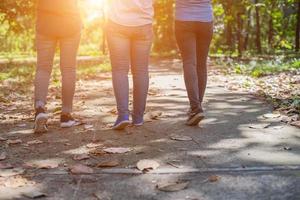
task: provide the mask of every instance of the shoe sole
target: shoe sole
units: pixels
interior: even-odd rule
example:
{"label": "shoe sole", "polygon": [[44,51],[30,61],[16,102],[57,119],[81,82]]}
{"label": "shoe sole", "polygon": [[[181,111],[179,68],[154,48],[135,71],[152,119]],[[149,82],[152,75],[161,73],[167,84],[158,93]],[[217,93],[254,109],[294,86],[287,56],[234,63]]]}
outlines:
{"label": "shoe sole", "polygon": [[48,118],[47,114],[43,113],[39,113],[41,114],[38,114],[35,121],[34,132],[35,133],[44,133],[48,131],[47,127],[46,126]]}
{"label": "shoe sole", "polygon": [[114,130],[123,130],[130,125],[130,121],[124,121],[120,123],[112,128]]}
{"label": "shoe sole", "polygon": [[196,114],[192,119],[191,119],[186,122],[186,125],[191,126],[195,126],[199,124],[201,120],[202,121],[203,120],[205,116],[201,113]]}

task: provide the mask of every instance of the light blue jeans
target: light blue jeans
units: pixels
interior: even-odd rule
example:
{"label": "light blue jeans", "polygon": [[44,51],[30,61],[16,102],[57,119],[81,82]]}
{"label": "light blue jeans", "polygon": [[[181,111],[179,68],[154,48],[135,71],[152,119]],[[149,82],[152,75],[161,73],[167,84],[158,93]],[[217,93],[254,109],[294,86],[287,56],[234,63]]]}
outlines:
{"label": "light blue jeans", "polygon": [[133,113],[132,111],[133,122],[139,123],[142,121],[146,105],[147,96],[149,85],[149,75],[148,70],[149,60],[149,56],[151,48],[153,35],[151,24],[142,26],[130,27],[117,24],[113,22],[109,21],[106,27],[108,47],[110,52],[110,56],[112,67],[112,73],[113,85],[117,106],[118,113],[119,117],[125,117],[130,114],[129,107],[129,86],[128,75],[130,67],[133,77]]}

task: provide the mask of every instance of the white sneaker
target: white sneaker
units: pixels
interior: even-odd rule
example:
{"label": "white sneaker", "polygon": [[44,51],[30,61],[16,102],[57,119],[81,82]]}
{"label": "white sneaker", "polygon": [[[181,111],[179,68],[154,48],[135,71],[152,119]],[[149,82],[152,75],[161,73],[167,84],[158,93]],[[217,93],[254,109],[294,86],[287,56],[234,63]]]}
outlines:
{"label": "white sneaker", "polygon": [[48,131],[47,126],[48,115],[45,112],[43,108],[38,108],[36,111],[35,121],[34,128],[34,133],[44,133]]}
{"label": "white sneaker", "polygon": [[77,125],[77,121],[70,115],[72,114],[67,113],[69,114],[62,114],[61,117],[61,125],[60,123],[61,128],[69,128],[74,126]]}

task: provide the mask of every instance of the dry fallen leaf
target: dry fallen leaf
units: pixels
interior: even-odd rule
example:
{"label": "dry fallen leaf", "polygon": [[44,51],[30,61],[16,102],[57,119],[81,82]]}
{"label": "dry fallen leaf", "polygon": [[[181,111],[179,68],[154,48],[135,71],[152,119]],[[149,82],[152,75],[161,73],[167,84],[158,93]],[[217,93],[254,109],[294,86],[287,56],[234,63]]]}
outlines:
{"label": "dry fallen leaf", "polygon": [[85,126],[84,124],[84,129],[87,130],[92,130],[94,126],[90,124],[86,124]]}
{"label": "dry fallen leaf", "polygon": [[160,166],[159,163],[153,160],[147,159],[143,159],[145,160],[140,160],[137,164],[137,168],[141,171],[155,170],[156,169]]}
{"label": "dry fallen leaf", "polygon": [[0,169],[10,169],[14,168],[11,164],[1,163],[0,164]]}
{"label": "dry fallen leaf", "polygon": [[105,150],[104,152],[103,149],[97,148],[98,149],[94,149],[90,151],[89,150],[89,154],[96,156],[101,156],[106,154]]}
{"label": "dry fallen leaf", "polygon": [[78,161],[83,160],[89,159],[91,157],[87,154],[81,154],[77,155],[74,155],[73,159]]}
{"label": "dry fallen leaf", "polygon": [[182,190],[187,188],[189,183],[188,181],[182,181],[184,182],[176,181],[178,182],[168,184],[158,185],[157,184],[157,189],[158,189],[165,192],[174,192]]}
{"label": "dry fallen leaf", "polygon": [[281,114],[277,113],[266,113],[268,114],[264,114],[263,117],[267,119],[270,119],[277,118],[281,117]]}
{"label": "dry fallen leaf", "polygon": [[22,143],[22,140],[18,139],[12,140],[8,139],[10,140],[7,140],[7,144],[9,145],[13,145]]}
{"label": "dry fallen leaf", "polygon": [[34,185],[34,182],[28,180],[28,179],[21,177],[23,176],[17,175],[15,176],[13,176],[6,178],[4,185],[5,187],[16,188],[22,187],[30,185]]}
{"label": "dry fallen leaf", "polygon": [[53,169],[58,167],[59,165],[59,163],[54,161],[48,160],[44,160],[42,161],[38,161],[30,163],[28,163],[24,164],[28,167],[40,169]]}
{"label": "dry fallen leaf", "polygon": [[104,161],[97,164],[97,167],[102,168],[111,167],[115,167],[119,165],[120,164],[118,160],[111,160],[107,161]]}
{"label": "dry fallen leaf", "polygon": [[146,114],[146,115],[149,119],[153,120],[157,120],[158,118],[162,116],[163,113],[160,111],[153,111]]}
{"label": "dry fallen leaf", "polygon": [[103,149],[104,152],[112,154],[121,154],[126,153],[132,151],[132,149],[130,148],[126,148],[118,147],[116,148],[107,148]]}
{"label": "dry fallen leaf", "polygon": [[220,180],[220,177],[215,175],[213,175],[208,178],[209,182],[216,182]]}
{"label": "dry fallen leaf", "polygon": [[75,165],[70,168],[70,172],[74,174],[91,174],[95,171],[93,169],[85,165],[81,164],[77,164]]}
{"label": "dry fallen leaf", "polygon": [[269,127],[271,125],[269,123],[265,123],[263,124],[253,124],[249,126],[249,128],[256,129],[264,129]]}
{"label": "dry fallen leaf", "polygon": [[0,155],[0,161],[2,161],[6,159],[7,157],[6,153],[4,152],[3,151]]}
{"label": "dry fallen leaf", "polygon": [[176,135],[172,135],[169,137],[173,140],[182,141],[192,141],[193,139],[192,138],[188,136]]}
{"label": "dry fallen leaf", "polygon": [[22,128],[27,126],[27,124],[23,123],[25,124],[19,124],[16,126]]}
{"label": "dry fallen leaf", "polygon": [[296,127],[300,128],[300,121],[294,121],[296,122],[292,122],[291,125]]}
{"label": "dry fallen leaf", "polygon": [[44,141],[37,140],[33,140],[26,143],[29,145],[42,144],[43,142]]}
{"label": "dry fallen leaf", "polygon": [[24,193],[23,192],[23,196],[27,197],[28,198],[35,199],[44,197],[48,196],[44,193],[42,193],[38,191],[33,190],[33,192],[31,189],[31,191]]}
{"label": "dry fallen leaf", "polygon": [[88,148],[94,148],[99,147],[104,145],[101,143],[90,143],[85,146]]}

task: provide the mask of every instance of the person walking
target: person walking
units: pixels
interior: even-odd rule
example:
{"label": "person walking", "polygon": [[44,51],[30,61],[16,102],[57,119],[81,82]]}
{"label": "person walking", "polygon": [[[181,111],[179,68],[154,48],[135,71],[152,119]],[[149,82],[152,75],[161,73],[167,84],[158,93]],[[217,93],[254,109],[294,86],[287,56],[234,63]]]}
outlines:
{"label": "person walking", "polygon": [[116,130],[121,130],[127,127],[131,123],[130,119],[129,102],[129,87],[128,74],[130,67],[133,78],[133,101],[132,124],[136,126],[141,126],[144,122],[143,116],[145,111],[147,96],[149,85],[149,76],[148,72],[149,58],[152,42],[153,34],[152,27],[154,10],[153,9],[152,0],[115,0],[111,1],[108,1],[108,22],[106,28],[106,33],[112,68],[112,80],[117,106],[118,116],[112,128]]}
{"label": "person walking", "polygon": [[184,77],[185,83],[190,105],[190,108],[186,125],[195,126],[204,118],[204,114],[202,104],[205,93],[207,81],[207,61],[209,49],[213,34],[213,13],[211,0],[176,0],[175,31],[176,38],[181,55],[183,63]]}
{"label": "person walking", "polygon": [[77,4],[77,0],[38,0],[37,9],[36,36],[37,60],[37,65],[34,86],[35,121],[34,132],[39,133],[47,131],[47,122],[48,116],[46,112],[46,103],[50,77],[53,65],[54,58],[57,44],[60,48],[60,68],[62,76],[62,97],[61,126],[62,128],[74,126],[76,122],[71,114],[75,89],[76,75],[76,58],[81,36],[82,23],[79,8]]}

